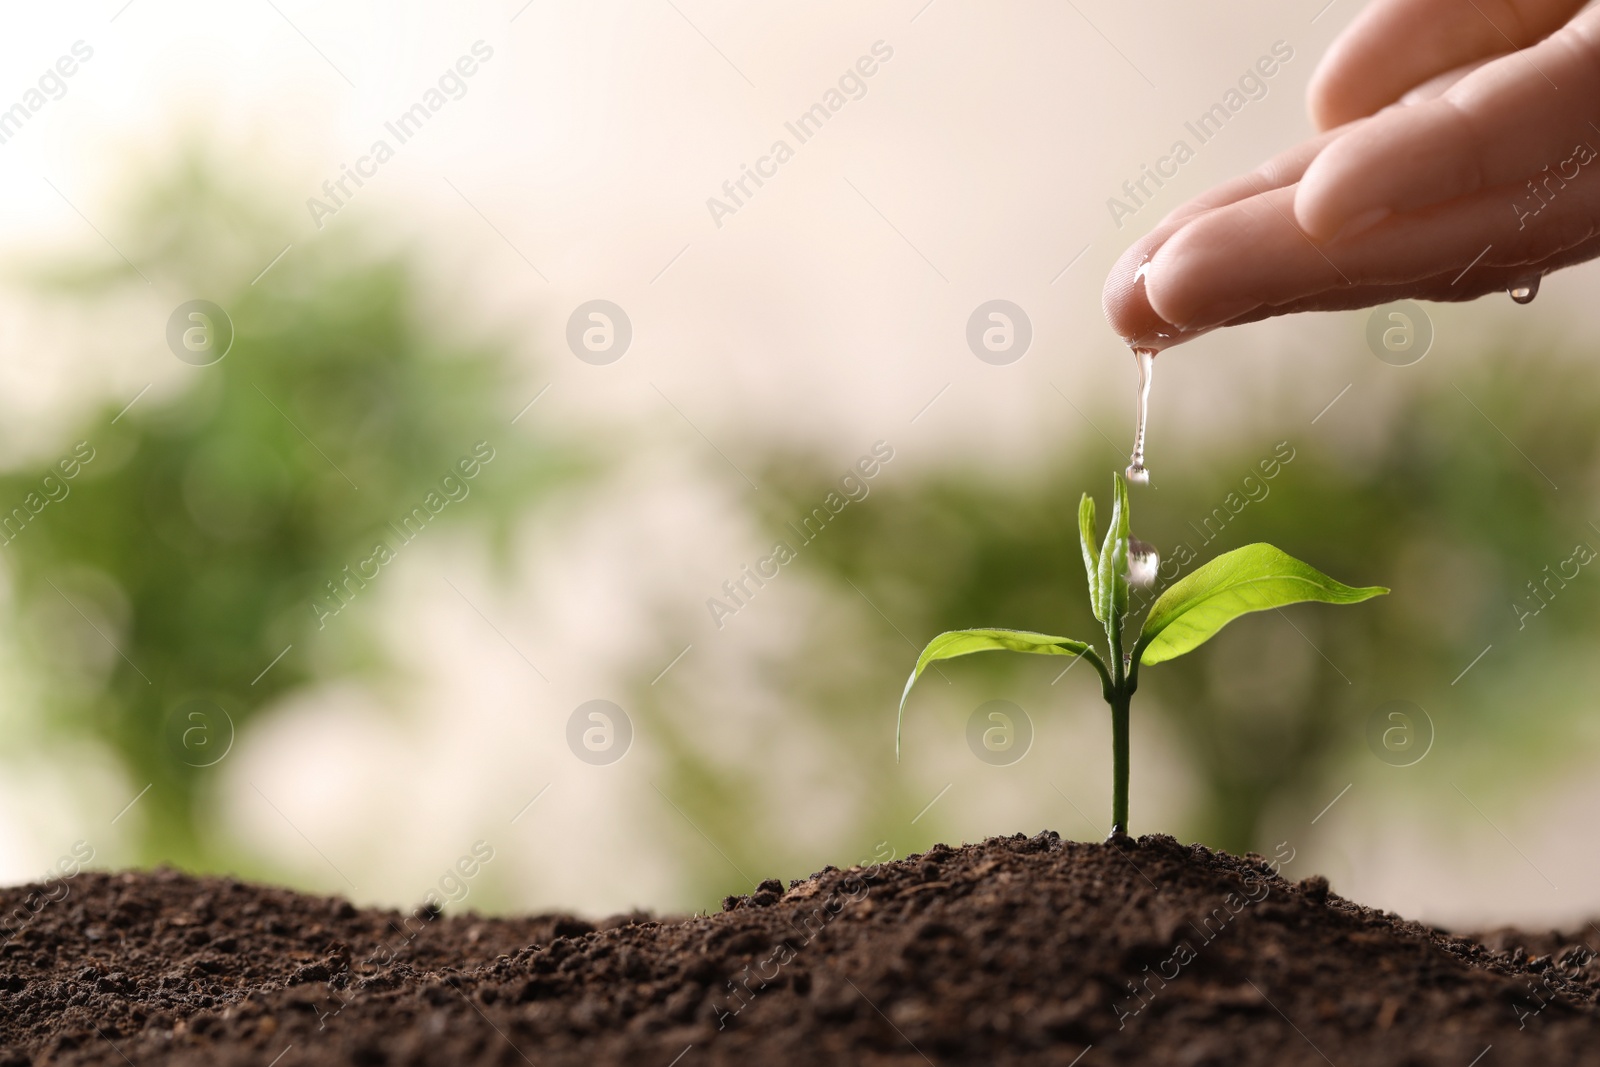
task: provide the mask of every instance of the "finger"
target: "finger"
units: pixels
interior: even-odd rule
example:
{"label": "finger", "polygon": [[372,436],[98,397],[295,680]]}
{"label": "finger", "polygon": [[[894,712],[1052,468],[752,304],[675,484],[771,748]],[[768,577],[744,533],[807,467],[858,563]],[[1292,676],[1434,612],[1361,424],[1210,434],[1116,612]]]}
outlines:
{"label": "finger", "polygon": [[1541,275],[1600,258],[1600,235],[1550,255],[1535,266],[1480,263],[1472,266],[1469,276],[1464,279],[1454,264],[1430,276],[1402,283],[1370,283],[1319,291],[1279,305],[1260,304],[1220,322],[1178,336],[1186,341],[1218,328],[1231,327],[1291,313],[1352,310],[1373,307],[1404,299],[1438,302],[1462,302],[1477,299],[1485,295],[1506,292],[1520,284],[1526,284],[1535,272]]}
{"label": "finger", "polygon": [[1408,90],[1440,74],[1498,53],[1528,47],[1557,30],[1583,7],[1585,0],[1400,0],[1378,0],[1366,7],[1328,50],[1313,76],[1307,94],[1311,114],[1319,129],[1327,129],[1372,114],[1400,99]]}
{"label": "finger", "polygon": [[1454,264],[1435,274],[1403,283],[1372,283],[1321,291],[1278,305],[1262,304],[1205,330],[1183,335],[1186,341],[1216,328],[1233,326],[1291,313],[1350,310],[1372,307],[1403,299],[1437,302],[1465,302],[1493,294],[1504,293],[1519,285],[1527,284],[1535,274],[1541,276],[1600,257],[1600,235],[1550,255],[1536,265],[1475,264],[1465,279]]}
{"label": "finger", "polygon": [[1409,106],[1435,99],[1442,95],[1464,77],[1507,53],[1497,53],[1436,76],[1407,91],[1398,102],[1400,106]]}
{"label": "finger", "polygon": [[1504,186],[1387,220],[1358,235],[1321,245],[1311,242],[1292,220],[1293,188],[1281,189],[1198,216],[1168,238],[1148,265],[1143,288],[1152,315],[1182,327],[1182,340],[1225,324],[1293,311],[1360,306],[1406,295],[1430,299],[1468,299],[1525,282],[1544,271],[1579,262],[1591,255],[1600,211],[1600,181],[1570,184],[1559,196],[1520,220],[1507,206],[1522,190]]}
{"label": "finger", "polygon": [[1331,145],[1308,166],[1296,198],[1295,217],[1312,238],[1326,241],[1346,227],[1357,228],[1387,213],[1404,212],[1502,184],[1526,180],[1543,167],[1567,159],[1578,142],[1595,140],[1600,128],[1591,124],[1600,112],[1600,10],[1589,14],[1535,47],[1495,60],[1461,79],[1438,98],[1409,107],[1389,109]]}
{"label": "finger", "polygon": [[1332,142],[1360,127],[1360,122],[1350,126],[1324,132],[1301,142],[1273,157],[1250,172],[1225,181],[1175,208],[1160,223],[1157,228],[1242,199],[1298,182],[1315,159]]}
{"label": "finger", "polygon": [[1346,130],[1325,133],[1285,151],[1248,174],[1238,176],[1175,208],[1149,233],[1134,243],[1119,259],[1110,272],[1103,289],[1103,310],[1112,328],[1129,343],[1159,348],[1176,341],[1177,330],[1151,310],[1138,275],[1139,269],[1184,222],[1203,213],[1298,181],[1319,152]]}

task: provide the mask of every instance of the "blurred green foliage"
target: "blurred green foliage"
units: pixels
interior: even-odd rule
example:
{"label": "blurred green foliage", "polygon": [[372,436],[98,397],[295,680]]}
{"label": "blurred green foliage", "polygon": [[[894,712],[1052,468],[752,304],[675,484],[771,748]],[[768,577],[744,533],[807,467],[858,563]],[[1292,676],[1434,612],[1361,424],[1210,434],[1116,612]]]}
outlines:
{"label": "blurred green foliage", "polygon": [[[455,339],[446,323],[423,321],[430,297],[404,252],[379,252],[345,223],[298,247],[255,284],[251,280],[283,246],[257,205],[282,201],[223,177],[231,172],[195,155],[147,186],[117,230],[152,281],[220,304],[237,331],[227,357],[210,366],[182,366],[180,389],[155,390],[118,418],[119,402],[88,414],[60,447],[65,457],[80,440],[93,456],[70,480],[55,458],[0,476],[0,505],[14,519],[2,557],[11,570],[24,631],[49,679],[50,719],[61,731],[88,732],[111,746],[137,788],[152,782],[140,813],[146,830],[140,859],[207,868],[229,859],[227,843],[206,839],[201,812],[209,760],[276,699],[324,674],[394,673],[371,626],[386,571],[402,563],[408,550],[393,525],[422,506],[429,541],[437,525],[473,528],[504,550],[512,517],[584,466],[576,450],[554,447],[527,423],[510,425],[530,386],[518,381],[503,345]],[[108,313],[125,287],[145,284],[118,261],[53,266],[39,275],[40,290],[80,306],[85,317]],[[481,441],[494,456],[469,479],[456,466]],[[227,714],[189,717],[192,698],[212,702]],[[390,546],[400,562],[371,562],[378,542]],[[129,342],[166,349],[158,332]],[[30,503],[65,492],[30,517]],[[356,610],[329,614],[342,601]]]}
{"label": "blurred green foliage", "polygon": [[[373,626],[385,571],[356,591],[351,612],[320,620],[314,606],[383,540],[406,556],[392,529],[485,441],[495,456],[438,518],[506,554],[514,518],[599,462],[592,453],[509,420],[542,383],[521,381],[501,342],[460,340],[405,250],[381,251],[343,218],[254,280],[284,245],[279,225],[259,205],[285,201],[196,156],[149,184],[114,231],[146,277],[175,295],[211,299],[228,311],[237,333],[227,358],[160,384],[118,417],[130,394],[87,413],[40,459],[0,474],[1,556],[54,728],[108,743],[144,796],[142,859],[212,869],[240,858],[205,832],[209,750],[186,743],[188,700],[215,700],[240,731],[291,691],[334,676],[397,677]],[[1159,717],[1199,786],[1186,826],[1153,826],[1141,816],[1136,756],[1133,829],[1177,832],[1235,851],[1264,846],[1269,815],[1280,806],[1319,807],[1367,760],[1367,719],[1387,699],[1415,700],[1434,717],[1439,755],[1418,769],[1511,788],[1554,763],[1600,677],[1600,575],[1570,571],[1576,545],[1600,546],[1589,503],[1600,462],[1600,391],[1575,385],[1563,359],[1491,352],[1444,380],[1415,377],[1391,396],[1389,412],[1340,430],[1337,418],[1252,442],[1155,451],[1156,488],[1135,491],[1136,535],[1162,549],[1167,580],[1226,549],[1265,540],[1348,582],[1390,585],[1394,594],[1349,614],[1292,608],[1235,622],[1203,651],[1144,675],[1136,717]],[[869,859],[879,835],[903,851],[938,818],[907,830],[928,801],[892,771],[894,707],[920,644],[944,629],[995,624],[1087,637],[1097,629],[1084,601],[1075,507],[1083,490],[1102,496],[1123,456],[1090,436],[1040,467],[1001,471],[983,458],[922,474],[899,463],[798,555],[809,608],[751,650],[737,682],[804,710],[804,721],[784,724],[783,743],[846,769],[833,862]],[[658,686],[659,669],[706,625],[698,609],[690,626],[666,616],[631,706],[664,766],[651,781],[686,817],[677,832],[722,851],[687,876],[704,899],[795,861],[793,796],[768,789],[769,768],[726,761],[703,739],[714,694],[692,690],[693,659]],[[117,329],[145,278],[112,255],[35,272],[39,291]],[[838,459],[785,453],[763,464],[751,506],[775,538],[835,487]],[[946,666],[968,707],[1034,683],[1050,668],[1019,657],[975,657]],[[131,343],[163,351],[165,322],[150,321]]]}
{"label": "blurred green foliage", "polygon": [[[1509,788],[1555,763],[1600,674],[1592,652],[1600,633],[1600,570],[1568,562],[1579,544],[1600,548],[1586,493],[1600,468],[1600,391],[1548,386],[1570,377],[1560,359],[1497,353],[1457,372],[1456,382],[1403,383],[1386,418],[1373,419],[1368,440],[1313,425],[1253,445],[1156,450],[1157,488],[1136,488],[1134,533],[1162,550],[1164,580],[1144,595],[1145,606],[1180,573],[1243,543],[1266,541],[1354,584],[1389,584],[1394,594],[1349,613],[1293,607],[1237,621],[1202,651],[1143,674],[1135,716],[1159,716],[1200,789],[1185,826],[1153,826],[1138,808],[1140,761],[1135,755],[1133,832],[1168,831],[1236,851],[1262,847],[1268,813],[1285,804],[1316,812],[1362,762],[1385,772],[1367,743],[1368,718],[1388,699],[1410,700],[1426,709],[1438,734],[1433,758],[1417,775],[1448,793],[1441,765],[1477,784]],[[866,822],[903,826],[926,798],[910,798],[891,771],[894,708],[921,643],[945,629],[998,625],[1090,639],[1098,629],[1084,601],[1075,507],[1083,490],[1103,496],[1124,457],[1092,436],[1042,469],[1003,471],[982,460],[911,478],[896,471],[805,549],[797,563],[830,591],[828,608],[790,622],[784,648],[758,667],[764,683],[800,695],[862,787],[855,801]],[[674,785],[696,823],[721,842],[763,839],[748,805],[729,804],[729,797],[760,795],[760,769],[720,765],[702,755]],[[836,461],[795,453],[775,458],[761,474],[760,518],[773,536],[827,492]],[[1025,657],[975,656],[944,666],[973,706],[1060,670]],[[782,861],[782,847],[757,844],[734,856],[752,869]],[[1451,684],[1492,642],[1494,647],[1459,684]]]}

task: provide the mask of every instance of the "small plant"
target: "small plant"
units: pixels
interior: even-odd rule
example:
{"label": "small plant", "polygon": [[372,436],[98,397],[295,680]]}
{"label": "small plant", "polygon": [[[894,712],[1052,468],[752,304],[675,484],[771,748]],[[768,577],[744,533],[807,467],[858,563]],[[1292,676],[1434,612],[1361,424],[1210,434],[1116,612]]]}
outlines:
{"label": "small plant", "polygon": [[1154,548],[1130,537],[1127,487],[1122,475],[1116,475],[1110,527],[1098,551],[1095,504],[1085,493],[1079,505],[1080,538],[1091,606],[1096,619],[1103,624],[1110,654],[1105,658],[1088,642],[1034,632],[991,628],[950,631],[933,638],[920,654],[902,695],[896,740],[897,759],[906,698],[923,670],[934,662],[985,651],[1001,650],[1086,658],[1100,674],[1103,694],[1112,712],[1113,759],[1113,798],[1112,837],[1128,832],[1129,710],[1141,665],[1168,661],[1195,649],[1240,615],[1307,601],[1350,605],[1388,592],[1387,587],[1347,587],[1267,543],[1247,545],[1217,557],[1167,588],[1151,607],[1131,651],[1124,652],[1124,625],[1130,602],[1129,584],[1153,585],[1158,561]]}

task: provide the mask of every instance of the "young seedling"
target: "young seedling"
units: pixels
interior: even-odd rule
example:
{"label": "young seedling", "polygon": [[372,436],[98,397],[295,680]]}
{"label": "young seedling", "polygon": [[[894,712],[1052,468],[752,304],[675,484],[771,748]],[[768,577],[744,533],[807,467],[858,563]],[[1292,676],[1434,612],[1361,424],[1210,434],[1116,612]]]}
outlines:
{"label": "young seedling", "polygon": [[1124,623],[1130,607],[1129,584],[1153,585],[1158,561],[1154,548],[1130,537],[1127,487],[1122,475],[1116,475],[1110,527],[1098,551],[1094,500],[1085,493],[1079,505],[1080,538],[1090,602],[1095,618],[1103,624],[1109,653],[1104,659],[1090,643],[1036,632],[990,628],[950,631],[933,638],[921,653],[901,697],[896,743],[898,759],[905,701],[920,674],[933,662],[984,651],[1003,650],[1087,659],[1100,674],[1103,695],[1112,712],[1113,792],[1112,837],[1128,832],[1129,744],[1129,710],[1141,666],[1170,660],[1195,649],[1240,615],[1307,601],[1350,605],[1388,592],[1387,587],[1347,587],[1267,543],[1247,545],[1217,557],[1170,586],[1151,607],[1130,652],[1124,652]]}

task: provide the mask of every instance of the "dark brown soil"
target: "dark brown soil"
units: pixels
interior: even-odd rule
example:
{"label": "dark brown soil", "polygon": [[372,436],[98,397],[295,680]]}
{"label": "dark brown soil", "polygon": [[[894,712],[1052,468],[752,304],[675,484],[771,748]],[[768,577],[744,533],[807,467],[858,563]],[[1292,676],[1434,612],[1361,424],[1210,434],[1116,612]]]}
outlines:
{"label": "dark brown soil", "polygon": [[172,873],[83,873],[65,882],[0,891],[0,904],[16,932],[0,951],[0,1064],[211,1064],[292,1067],[304,1064],[701,1065],[874,1064],[1438,1064],[1453,1067],[1600,1062],[1600,964],[1578,936],[1500,933],[1481,943],[1361,907],[1330,893],[1325,880],[1285,881],[1260,857],[1240,859],[1155,836],[1109,844],[1066,843],[1047,833],[930,852],[872,868],[830,869],[788,888],[769,880],[749,897],[729,898],[720,914],[678,920],[624,915],[593,924],[568,916],[502,919],[402,915],[240,882]]}

